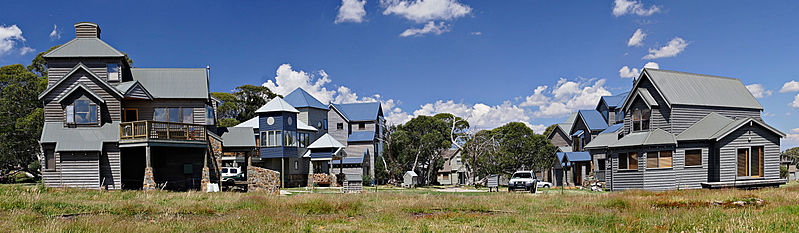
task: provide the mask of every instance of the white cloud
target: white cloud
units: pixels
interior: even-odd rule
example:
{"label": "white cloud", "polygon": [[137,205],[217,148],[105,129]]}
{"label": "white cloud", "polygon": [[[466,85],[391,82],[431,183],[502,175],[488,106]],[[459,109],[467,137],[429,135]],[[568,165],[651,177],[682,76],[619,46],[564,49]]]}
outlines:
{"label": "white cloud", "polygon": [[415,22],[420,23],[436,20],[449,20],[465,16],[471,12],[472,8],[467,5],[460,3],[456,0],[412,0],[408,1],[404,0],[381,0],[381,4],[385,9],[383,12],[384,15],[394,14]]}
{"label": "white cloud", "polygon": [[366,10],[365,12],[364,6],[367,2],[364,0],[342,0],[342,4],[339,8],[339,11],[334,23],[352,22],[355,23],[360,23],[364,21],[366,14]]}
{"label": "white cloud", "polygon": [[792,80],[793,81],[786,82],[783,86],[779,92],[782,93],[790,92],[794,92],[799,91],[799,82]]}
{"label": "white cloud", "polygon": [[772,91],[770,90],[765,89],[761,84],[749,84],[751,85],[746,85],[746,87],[754,97],[759,98],[761,98],[772,95]]}
{"label": "white cloud", "polygon": [[61,33],[58,29],[57,31],[57,26],[55,23],[53,29],[49,35],[51,41],[52,40],[56,40],[61,38]]}
{"label": "white cloud", "polygon": [[794,101],[789,105],[794,108],[799,108],[799,94],[797,94],[795,98],[794,97]]}
{"label": "white cloud", "polygon": [[[445,101],[439,100],[434,103],[430,103],[420,106],[420,109],[414,111],[412,116],[426,115],[430,116],[439,113],[450,113],[454,115],[468,120],[472,128],[481,129],[488,129],[500,126],[510,122],[521,122],[534,129],[539,127],[528,122],[532,119],[529,115],[527,110],[511,103],[510,101],[506,101],[499,105],[490,106],[482,103],[478,103],[471,105],[461,103],[457,103],[452,100]],[[537,132],[542,134],[543,130]]]}
{"label": "white cloud", "polygon": [[781,145],[781,149],[788,149],[796,146],[799,145],[799,133],[796,133],[796,132],[792,134],[786,134],[786,137],[782,138]]}
{"label": "white cloud", "polygon": [[580,109],[593,109],[601,96],[608,96],[612,94],[604,87],[606,79],[579,81],[571,81],[561,78],[552,90],[548,91],[548,86],[541,86],[537,87],[532,95],[526,97],[524,102],[519,106],[530,107],[538,107],[538,110],[533,113],[533,117],[549,118],[562,116]]}
{"label": "white cloud", "polygon": [[35,52],[36,50],[32,48],[25,46],[20,49],[20,55],[26,55],[26,54]]}
{"label": "white cloud", "polygon": [[650,48],[648,54],[641,59],[654,59],[666,57],[671,57],[675,56],[684,50],[690,43],[679,37],[676,37],[670,41],[667,45],[658,49],[654,49]]}
{"label": "white cloud", "polygon": [[[621,78],[637,78],[639,75],[641,70],[640,70],[636,68],[631,68],[627,66],[623,66],[619,71],[619,74]],[[644,68],[648,68],[659,69],[659,64],[654,62],[649,62],[644,65]]]}
{"label": "white cloud", "polygon": [[640,28],[638,29],[637,29],[628,41],[628,46],[632,46],[639,47],[643,45],[642,42],[646,36],[648,34],[644,33]]}
{"label": "white cloud", "polygon": [[469,34],[473,35],[478,36],[482,35],[482,32],[476,31],[477,32],[472,32]]}
{"label": "white cloud", "polygon": [[613,9],[612,14],[617,17],[627,14],[635,14],[641,16],[647,16],[651,15],[660,11],[659,7],[654,5],[648,8],[644,7],[643,3],[635,0],[615,0]]}
{"label": "white cloud", "polygon": [[793,133],[799,133],[799,128],[795,128],[790,131]]}
{"label": "white cloud", "polygon": [[22,32],[20,28],[16,25],[9,26],[0,26],[0,55],[7,53],[15,47],[17,42],[25,42],[25,38],[22,36]]}
{"label": "white cloud", "polygon": [[415,36],[419,36],[430,33],[433,33],[437,35],[450,31],[448,26],[443,23],[445,22],[439,22],[437,25],[434,21],[430,21],[421,28],[409,28],[402,32],[399,36],[402,37]]}

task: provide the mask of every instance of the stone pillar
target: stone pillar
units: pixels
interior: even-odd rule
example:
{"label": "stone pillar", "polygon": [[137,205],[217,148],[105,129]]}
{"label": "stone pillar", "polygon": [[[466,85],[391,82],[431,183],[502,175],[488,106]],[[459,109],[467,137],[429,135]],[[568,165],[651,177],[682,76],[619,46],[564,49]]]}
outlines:
{"label": "stone pillar", "polygon": [[200,191],[205,193],[208,189],[208,185],[210,182],[210,170],[208,166],[208,151],[204,149],[203,156],[203,166],[202,171],[201,184]]}
{"label": "stone pillar", "polygon": [[155,190],[155,185],[152,165],[151,164],[151,148],[150,146],[146,146],[145,151],[145,166],[143,186],[142,188],[144,191],[148,191]]}

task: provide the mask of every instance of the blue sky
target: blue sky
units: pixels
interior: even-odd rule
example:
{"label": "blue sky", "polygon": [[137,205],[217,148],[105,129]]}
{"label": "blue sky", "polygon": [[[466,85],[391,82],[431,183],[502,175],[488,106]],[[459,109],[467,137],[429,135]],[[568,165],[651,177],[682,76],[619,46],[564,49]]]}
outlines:
{"label": "blue sky", "polygon": [[0,65],[20,63],[28,64],[35,54],[74,38],[73,23],[83,21],[97,22],[102,27],[102,39],[116,48],[129,54],[137,67],[212,67],[212,91],[228,91],[242,84],[266,85],[283,94],[301,86],[324,101],[345,102],[380,100],[392,121],[401,122],[415,115],[450,111],[468,118],[474,126],[489,128],[511,121],[524,121],[536,130],[561,121],[573,110],[593,107],[599,96],[627,91],[633,81],[628,77],[648,63],[666,69],[739,78],[753,90],[765,108],[763,119],[791,136],[783,140],[783,148],[799,144],[799,122],[793,120],[799,112],[799,83],[788,83],[799,78],[799,51],[798,2],[716,1],[496,1],[428,0],[424,2],[391,0],[318,1],[144,1],[135,3],[98,1],[77,2],[55,1],[4,1],[0,22]]}

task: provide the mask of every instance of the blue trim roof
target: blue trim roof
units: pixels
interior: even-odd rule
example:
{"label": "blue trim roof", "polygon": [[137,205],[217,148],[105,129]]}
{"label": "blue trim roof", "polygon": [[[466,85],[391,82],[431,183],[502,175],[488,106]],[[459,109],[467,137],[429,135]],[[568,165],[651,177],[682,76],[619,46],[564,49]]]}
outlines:
{"label": "blue trim roof", "polygon": [[556,152],[556,155],[558,159],[558,163],[560,163],[562,167],[563,166],[569,166],[572,164],[568,162],[563,163],[566,153],[567,152]]}
{"label": "blue trim roof", "polygon": [[581,135],[585,132],[583,130],[579,130],[577,131],[573,134],[570,136],[576,137],[583,136]]}
{"label": "blue trim roof", "polygon": [[344,164],[362,164],[364,160],[364,158],[362,157],[345,157],[341,160],[333,160],[332,159],[331,164],[341,164],[342,160]]}
{"label": "blue trim roof", "polygon": [[332,158],[332,152],[314,152],[316,153],[312,153],[308,156],[313,159],[322,158]]}
{"label": "blue trim roof", "polygon": [[623,127],[623,123],[617,123],[619,124],[615,124],[608,127],[603,131],[599,134],[612,133],[616,133],[617,131]]}
{"label": "blue trim roof", "polygon": [[602,96],[601,99],[605,101],[609,108],[614,108],[622,105],[627,96],[627,93],[623,93],[613,96]]}
{"label": "blue trim roof", "polygon": [[376,132],[370,131],[356,131],[349,135],[347,142],[370,142],[374,141],[375,133]]}
{"label": "blue trim roof", "polygon": [[589,153],[590,152],[564,152],[566,157],[568,161],[572,162],[591,161],[591,157]]}
{"label": "blue trim roof", "polygon": [[283,99],[294,107],[297,108],[308,107],[321,109],[328,110],[328,106],[324,104],[310,94],[302,88],[298,88],[293,91],[284,97]]}
{"label": "blue trim roof", "polygon": [[593,110],[579,110],[579,114],[587,126],[591,131],[600,131],[605,129],[608,127],[607,123],[605,119],[599,111]]}
{"label": "blue trim roof", "polygon": [[371,102],[369,103],[361,103],[339,104],[332,104],[332,106],[340,112],[349,121],[373,121],[377,119],[380,111],[381,111],[381,106],[379,102]]}

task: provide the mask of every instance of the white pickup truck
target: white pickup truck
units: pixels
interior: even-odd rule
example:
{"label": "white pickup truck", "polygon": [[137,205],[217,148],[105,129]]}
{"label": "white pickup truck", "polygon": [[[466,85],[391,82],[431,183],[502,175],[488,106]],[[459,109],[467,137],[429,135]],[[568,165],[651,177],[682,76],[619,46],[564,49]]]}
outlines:
{"label": "white pickup truck", "polygon": [[508,183],[508,191],[511,192],[517,190],[522,190],[529,191],[535,193],[537,189],[537,179],[533,178],[535,177],[532,171],[516,171],[511,177]]}

